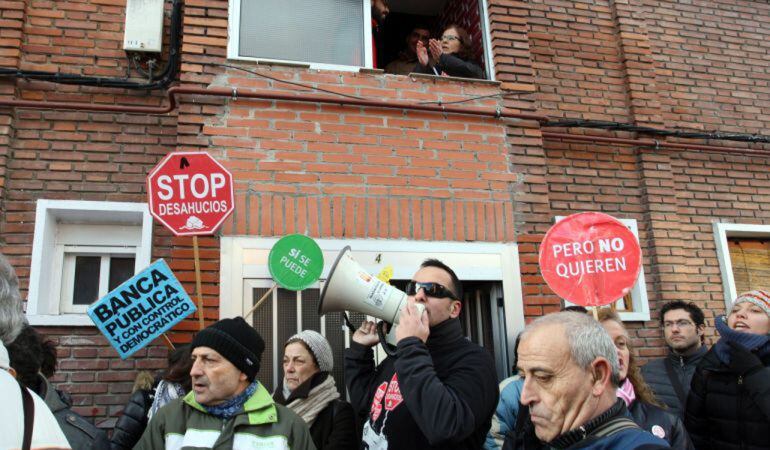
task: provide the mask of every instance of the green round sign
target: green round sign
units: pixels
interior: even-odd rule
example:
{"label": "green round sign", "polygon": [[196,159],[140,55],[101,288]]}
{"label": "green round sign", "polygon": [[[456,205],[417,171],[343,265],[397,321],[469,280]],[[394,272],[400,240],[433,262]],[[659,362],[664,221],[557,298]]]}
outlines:
{"label": "green round sign", "polygon": [[302,290],[310,286],[318,280],[323,269],[323,257],[321,249],[313,239],[300,234],[293,234],[284,237],[277,241],[270,251],[268,259],[268,267],[273,280],[283,288],[297,291]]}

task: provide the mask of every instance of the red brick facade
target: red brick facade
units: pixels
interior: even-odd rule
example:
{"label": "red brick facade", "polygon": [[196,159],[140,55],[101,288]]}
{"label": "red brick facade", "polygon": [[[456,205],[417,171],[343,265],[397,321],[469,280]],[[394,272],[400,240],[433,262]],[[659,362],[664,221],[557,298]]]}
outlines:
{"label": "red brick facade", "polygon": [[[545,131],[632,138],[633,134],[581,129],[541,128],[537,122],[305,102],[233,99],[184,95],[170,115],[145,115],[0,107],[0,245],[16,267],[26,292],[30,267],[37,198],[144,202],[146,174],[168,151],[205,149],[230,169],[236,180],[236,211],[221,229],[221,235],[278,236],[299,231],[313,237],[518,242],[525,313],[530,318],[559,308],[560,302],[544,284],[537,267],[538,244],[556,216],[579,211],[601,211],[638,221],[652,317],[657,320],[657,304],[674,299],[694,300],[707,309],[707,318],[723,313],[724,301],[712,225],[715,221],[770,225],[770,156],[741,154],[741,148],[770,150],[770,145],[715,141],[709,143],[736,148],[734,153],[657,149],[595,143],[574,143],[542,137]],[[465,105],[566,118],[608,120],[671,129],[676,127],[758,134],[770,128],[770,77],[766,69],[770,48],[770,7],[765,2],[738,0],[674,2],[653,0],[561,1],[488,0],[495,77],[499,83],[417,78],[257,65],[226,60],[228,1],[185,0],[180,82],[184,85],[296,93],[298,88],[218,64],[238,65],[274,77],[371,99],[425,102],[506,93],[506,99],[486,98]],[[98,0],[0,3],[0,67],[114,77],[124,76],[127,63],[121,44],[125,1]],[[162,367],[165,350],[158,345],[139,352],[138,356],[122,362],[94,328],[41,328],[59,342],[60,371],[55,380],[72,393],[79,411],[108,428],[126,400],[137,369]],[[162,93],[86,87],[2,78],[0,98],[105,104],[157,106],[167,101]],[[153,230],[153,259],[164,257],[191,294],[195,290],[191,239],[174,237],[158,223]],[[219,238],[200,238],[206,320],[219,318]],[[632,323],[641,357],[663,353],[661,333],[650,323]],[[198,323],[191,320],[177,326],[176,342],[188,341]]]}

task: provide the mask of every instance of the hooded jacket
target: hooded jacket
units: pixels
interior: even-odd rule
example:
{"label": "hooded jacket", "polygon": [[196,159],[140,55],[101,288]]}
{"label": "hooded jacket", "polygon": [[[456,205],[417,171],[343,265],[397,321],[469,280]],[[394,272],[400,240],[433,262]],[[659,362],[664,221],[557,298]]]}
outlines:
{"label": "hooded jacket", "polygon": [[152,419],[135,449],[140,450],[155,450],[159,449],[174,450],[209,449],[223,450],[227,449],[248,448],[291,450],[316,450],[305,422],[286,407],[274,403],[267,390],[260,383],[253,395],[247,399],[240,412],[228,419],[221,419],[208,413],[196,400],[192,391],[182,398],[175,399],[160,410]]}
{"label": "hooded jacket", "polygon": [[[668,412],[684,420],[684,403],[689,392],[692,378],[696,367],[708,350],[704,344],[692,354],[687,356],[680,355],[672,351],[665,357],[650,361],[642,367],[641,371],[645,381],[653,391],[656,397],[668,407]],[[680,382],[684,392],[684,399],[680,399],[668,375],[666,367],[667,360],[671,363],[674,373]]]}
{"label": "hooded jacket", "polygon": [[488,351],[464,338],[459,319],[449,319],[430,329],[430,335],[426,343],[415,337],[403,338],[397,345],[397,356],[387,358],[375,368],[372,349],[353,342],[350,348],[345,350],[345,375],[353,407],[365,419],[362,448],[402,450],[415,449],[479,449],[483,443],[497,404],[498,394],[496,374],[493,360]]}

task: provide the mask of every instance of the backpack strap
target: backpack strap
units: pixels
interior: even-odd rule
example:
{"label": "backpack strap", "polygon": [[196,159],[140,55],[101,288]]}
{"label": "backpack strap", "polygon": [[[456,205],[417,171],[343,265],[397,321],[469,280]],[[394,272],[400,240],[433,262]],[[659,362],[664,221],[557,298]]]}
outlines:
{"label": "backpack strap", "polygon": [[31,445],[34,421],[34,403],[31,395],[25,387],[19,383],[23,405],[24,425],[24,429],[23,440],[21,450],[31,450]]}

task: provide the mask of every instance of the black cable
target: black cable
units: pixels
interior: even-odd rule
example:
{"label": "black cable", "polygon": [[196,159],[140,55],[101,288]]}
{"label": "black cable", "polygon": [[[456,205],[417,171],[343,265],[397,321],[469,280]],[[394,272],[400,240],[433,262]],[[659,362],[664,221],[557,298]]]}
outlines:
{"label": "black cable", "polygon": [[179,50],[182,16],[181,12],[182,0],[173,0],[170,33],[170,46],[168,62],[156,81],[147,83],[131,81],[127,78],[92,77],[72,74],[65,74],[54,72],[23,70],[8,68],[0,68],[0,77],[13,77],[28,80],[45,81],[66,84],[116,88],[153,90],[158,89],[164,89],[175,80],[178,70],[180,54]]}
{"label": "black cable", "polygon": [[704,139],[723,140],[758,143],[770,143],[770,136],[757,134],[733,133],[726,133],[718,131],[697,131],[675,130],[667,130],[650,127],[617,122],[576,119],[570,119],[568,120],[548,121],[540,126],[547,127],[580,128],[601,129],[613,131],[626,131],[652,135],[656,136],[675,137],[694,139]]}
{"label": "black cable", "polygon": [[518,91],[514,92],[506,92],[494,94],[475,96],[460,100],[452,101],[425,101],[419,102],[416,104],[424,105],[433,104],[442,105],[446,105],[459,104],[477,100],[481,99],[499,97],[504,99],[509,97],[521,95],[531,94],[531,91]]}

